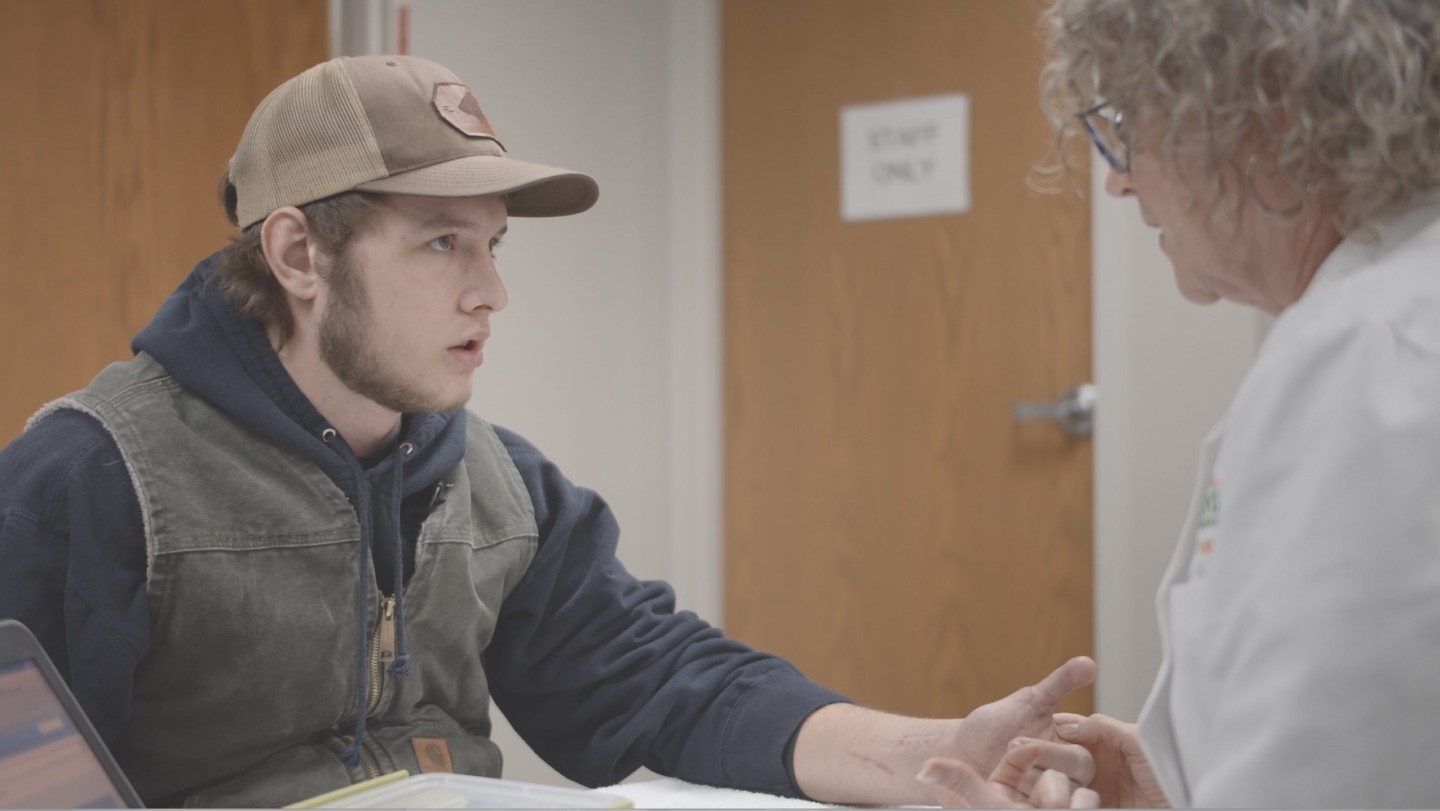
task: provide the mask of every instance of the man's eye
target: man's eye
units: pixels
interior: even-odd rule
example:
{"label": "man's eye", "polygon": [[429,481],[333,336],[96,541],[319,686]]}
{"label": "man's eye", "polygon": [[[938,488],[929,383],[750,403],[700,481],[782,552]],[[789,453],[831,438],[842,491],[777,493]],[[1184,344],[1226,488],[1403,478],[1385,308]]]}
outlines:
{"label": "man's eye", "polygon": [[453,235],[447,235],[445,236],[437,237],[429,241],[427,245],[436,251],[447,252],[454,248],[454,239]]}
{"label": "man's eye", "polygon": [[491,241],[490,246],[490,251],[492,255],[504,244],[502,239],[497,238]]}

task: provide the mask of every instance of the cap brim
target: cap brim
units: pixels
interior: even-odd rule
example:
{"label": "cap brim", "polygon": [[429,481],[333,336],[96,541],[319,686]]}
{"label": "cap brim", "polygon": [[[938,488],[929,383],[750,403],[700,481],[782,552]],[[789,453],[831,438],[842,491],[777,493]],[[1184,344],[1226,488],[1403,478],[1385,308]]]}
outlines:
{"label": "cap brim", "polygon": [[360,184],[354,188],[364,191],[442,197],[464,197],[488,195],[507,195],[507,215],[517,217],[554,217],[580,213],[592,207],[598,199],[598,184],[591,176],[563,169],[519,161],[500,156],[478,155],[456,159]]}

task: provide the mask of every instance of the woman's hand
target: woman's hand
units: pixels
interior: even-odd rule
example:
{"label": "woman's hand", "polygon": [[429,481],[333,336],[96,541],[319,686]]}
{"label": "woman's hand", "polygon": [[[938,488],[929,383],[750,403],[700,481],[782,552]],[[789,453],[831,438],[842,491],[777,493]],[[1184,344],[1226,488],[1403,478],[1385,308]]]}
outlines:
{"label": "woman's hand", "polygon": [[1089,786],[1098,793],[1100,803],[1106,808],[1170,808],[1169,804],[1136,737],[1136,726],[1099,714],[1088,717],[1064,713],[1053,716],[1057,732],[1061,739],[1085,747],[1093,758],[1095,773]]}
{"label": "woman's hand", "polygon": [[1100,799],[1094,791],[1083,787],[1093,773],[1093,764],[1090,754],[1081,746],[1017,738],[1012,744],[988,779],[984,778],[964,761],[937,757],[927,761],[916,779],[928,785],[936,803],[948,808],[1098,808]]}

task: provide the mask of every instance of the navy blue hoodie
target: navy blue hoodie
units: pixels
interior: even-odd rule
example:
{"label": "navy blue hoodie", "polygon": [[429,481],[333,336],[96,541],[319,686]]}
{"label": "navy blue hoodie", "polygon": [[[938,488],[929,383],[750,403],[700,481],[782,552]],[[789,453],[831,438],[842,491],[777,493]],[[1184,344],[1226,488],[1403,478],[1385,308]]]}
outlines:
{"label": "navy blue hoodie", "polygon": [[[493,640],[482,657],[493,699],[527,743],[563,775],[592,787],[617,782],[640,766],[698,783],[798,795],[789,761],[795,732],[812,711],[845,698],[812,683],[782,659],[752,651],[688,612],[674,612],[674,593],[666,583],[636,581],[615,557],[620,527],[600,496],[570,483],[534,446],[512,432],[496,428],[532,499],[541,540],[536,558],[501,610]],[[83,413],[65,410],[48,417],[0,450],[0,618],[19,618],[38,636],[104,739],[114,741],[129,718],[133,673],[149,647],[145,540],[140,507],[118,449],[101,424]],[[357,461],[342,439],[322,440],[327,423],[290,378],[258,324],[236,314],[206,277],[207,259],[195,269],[132,342],[132,350],[148,352],[189,390],[209,400],[264,440],[298,451],[324,470],[355,504],[368,502],[376,580],[385,589],[411,572],[418,529],[434,500],[445,497],[437,482],[464,456],[466,422],[461,412],[406,415],[399,440],[415,447],[405,461],[399,512],[388,492],[393,458]],[[361,487],[384,497],[357,498]]]}

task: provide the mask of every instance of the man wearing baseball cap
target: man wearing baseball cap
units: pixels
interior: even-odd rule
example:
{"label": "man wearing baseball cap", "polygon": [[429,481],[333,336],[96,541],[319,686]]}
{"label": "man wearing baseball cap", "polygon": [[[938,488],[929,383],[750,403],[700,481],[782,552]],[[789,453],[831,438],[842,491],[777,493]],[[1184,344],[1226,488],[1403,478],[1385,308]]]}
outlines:
{"label": "man wearing baseball cap", "polygon": [[[1055,701],[1093,676],[1089,661],[1070,662],[1041,684],[956,721],[920,721],[863,710],[808,680],[785,661],[750,650],[689,613],[676,614],[668,585],[634,580],[614,558],[619,525],[597,494],[571,484],[534,446],[464,410],[495,314],[508,303],[493,256],[509,217],[583,213],[598,199],[596,182],[584,174],[511,160],[471,92],[450,71],[420,58],[381,56],[332,59],[279,86],[253,113],[222,183],[223,206],[241,236],[199,264],[133,341],[134,359],[108,367],[85,389],[45,406],[0,456],[0,617],[18,617],[40,638],[148,804],[278,806],[399,769],[499,776],[502,755],[488,737],[491,695],[535,751],[564,774],[590,786],[616,782],[640,766],[706,784],[854,802],[908,803],[933,799],[915,776],[929,756],[950,755],[988,775],[1015,735],[1049,735]],[[1015,776],[1068,764],[1042,761],[1038,751]]]}

